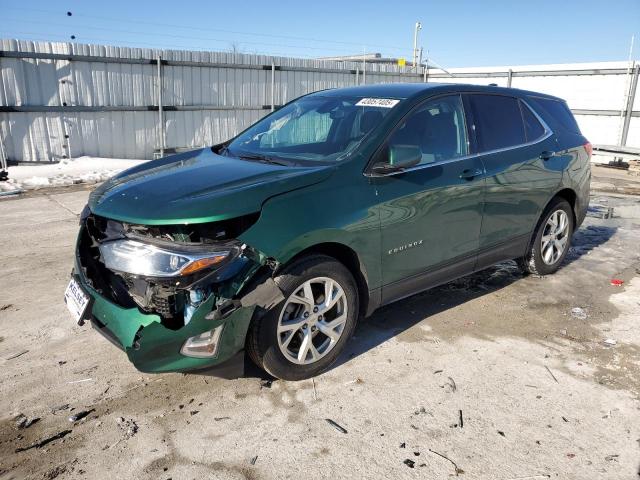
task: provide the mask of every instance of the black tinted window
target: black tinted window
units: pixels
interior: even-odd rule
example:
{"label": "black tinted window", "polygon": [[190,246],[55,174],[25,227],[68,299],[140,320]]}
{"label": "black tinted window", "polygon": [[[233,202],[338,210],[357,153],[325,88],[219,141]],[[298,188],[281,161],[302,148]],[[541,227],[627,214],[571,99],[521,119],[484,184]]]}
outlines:
{"label": "black tinted window", "polygon": [[517,98],[498,95],[474,95],[470,96],[471,105],[480,152],[509,147],[526,143],[524,127]]}
{"label": "black tinted window", "polygon": [[543,126],[530,109],[527,105],[520,101],[521,110],[524,123],[526,139],[529,142],[533,141],[543,136],[545,130]]}
{"label": "black tinted window", "polygon": [[563,128],[572,133],[580,134],[581,133],[578,125],[570,110],[565,102],[557,100],[539,98],[535,98],[535,102],[549,115],[554,118],[552,119]]}

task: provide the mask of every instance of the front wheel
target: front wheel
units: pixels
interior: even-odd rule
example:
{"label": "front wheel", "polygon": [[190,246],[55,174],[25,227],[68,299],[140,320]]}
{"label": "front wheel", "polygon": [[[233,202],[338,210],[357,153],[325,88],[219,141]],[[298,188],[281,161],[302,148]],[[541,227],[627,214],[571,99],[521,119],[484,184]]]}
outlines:
{"label": "front wheel", "polygon": [[541,275],[551,274],[558,270],[569,249],[574,227],[574,218],[572,208],[566,200],[556,197],[547,207],[543,213],[534,233],[526,255],[517,262],[525,272]]}
{"label": "front wheel", "polygon": [[250,357],[260,366],[275,377],[287,380],[300,380],[313,377],[328,369],[343,350],[356,325],[358,313],[358,297],[356,284],[348,269],[331,257],[316,255],[296,261],[278,277],[277,281],[286,299],[273,308],[251,326],[247,343],[247,347]]}

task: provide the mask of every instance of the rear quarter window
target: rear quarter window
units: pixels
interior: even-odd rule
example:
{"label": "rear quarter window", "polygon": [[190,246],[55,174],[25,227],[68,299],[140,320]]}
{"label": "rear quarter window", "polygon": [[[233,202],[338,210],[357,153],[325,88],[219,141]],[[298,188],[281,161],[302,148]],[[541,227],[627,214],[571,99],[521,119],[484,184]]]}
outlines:
{"label": "rear quarter window", "polygon": [[541,138],[545,133],[545,129],[543,126],[531,110],[525,103],[521,101],[520,106],[525,129],[526,138],[528,142],[532,142],[536,140]]}
{"label": "rear quarter window", "polygon": [[549,119],[549,123],[553,124],[553,126],[558,126],[571,133],[581,135],[581,134],[578,124],[565,101],[536,97],[531,99],[534,104],[534,108],[538,108],[542,110],[543,116],[546,117],[545,120]]}

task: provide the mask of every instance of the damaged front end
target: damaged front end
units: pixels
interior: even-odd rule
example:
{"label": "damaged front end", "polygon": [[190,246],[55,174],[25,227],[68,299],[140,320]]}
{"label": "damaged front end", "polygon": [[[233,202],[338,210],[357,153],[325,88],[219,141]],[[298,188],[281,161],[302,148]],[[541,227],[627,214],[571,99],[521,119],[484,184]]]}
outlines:
{"label": "damaged front end", "polygon": [[239,365],[243,360],[242,352],[248,328],[256,308],[267,309],[282,300],[282,294],[272,278],[277,266],[276,262],[236,239],[258,219],[258,213],[212,223],[153,226],[131,224],[93,215],[86,209],[81,218],[81,226],[76,252],[75,277],[91,296],[92,302],[86,316],[93,326],[126,352],[129,358],[139,370],[150,372],[193,370],[236,360]]}

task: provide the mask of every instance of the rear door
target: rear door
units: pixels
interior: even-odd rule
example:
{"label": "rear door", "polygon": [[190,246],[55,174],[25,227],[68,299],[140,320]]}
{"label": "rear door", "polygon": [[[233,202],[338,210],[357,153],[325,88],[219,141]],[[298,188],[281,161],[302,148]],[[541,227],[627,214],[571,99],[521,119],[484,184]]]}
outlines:
{"label": "rear door", "polygon": [[466,98],[471,126],[475,139],[475,149],[486,170],[486,189],[484,197],[484,210],[479,242],[478,269],[504,259],[514,258],[524,253],[531,234],[541,210],[561,182],[562,168],[554,157],[556,146],[552,133],[540,117],[522,100],[511,96],[495,94],[468,94]]}
{"label": "rear door", "polygon": [[419,146],[422,156],[421,163],[405,171],[384,177],[373,178],[381,223],[383,289],[382,294],[384,304],[472,271],[478,246],[482,214],[482,200],[484,184],[482,162],[469,155],[468,135],[461,95],[447,95],[428,100],[407,116],[390,136],[383,149],[382,154],[394,145]]}

